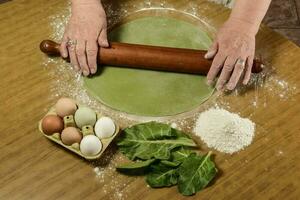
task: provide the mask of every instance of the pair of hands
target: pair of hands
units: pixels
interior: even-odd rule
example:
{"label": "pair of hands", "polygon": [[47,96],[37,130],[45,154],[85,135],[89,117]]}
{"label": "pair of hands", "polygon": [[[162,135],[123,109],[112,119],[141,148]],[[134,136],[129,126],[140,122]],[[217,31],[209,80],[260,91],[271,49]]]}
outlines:
{"label": "pair of hands", "polygon": [[[255,49],[255,33],[250,31],[247,27],[252,25],[235,19],[229,19],[219,31],[213,44],[205,56],[206,59],[213,59],[213,63],[207,76],[207,83],[210,85],[214,84],[216,79],[216,88],[219,90],[233,90],[241,78],[244,85],[247,84],[250,78]],[[88,0],[84,2],[76,3],[72,3],[72,14],[66,29],[60,49],[62,57],[70,57],[71,64],[76,71],[81,71],[86,77],[90,74],[95,74],[97,70],[97,55],[100,47],[108,47],[109,45],[107,39],[107,27],[106,14],[100,1],[96,0]],[[70,44],[70,41],[75,41],[76,43]]]}

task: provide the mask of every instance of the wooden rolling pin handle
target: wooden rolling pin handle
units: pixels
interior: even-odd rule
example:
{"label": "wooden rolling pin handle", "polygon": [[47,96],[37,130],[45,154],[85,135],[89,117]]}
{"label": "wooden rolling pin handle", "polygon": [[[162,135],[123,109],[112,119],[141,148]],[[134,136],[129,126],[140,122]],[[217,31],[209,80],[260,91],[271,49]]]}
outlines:
{"label": "wooden rolling pin handle", "polygon": [[53,41],[49,40],[43,40],[40,44],[40,50],[44,53],[48,55],[51,55],[56,56],[60,55],[60,44],[57,43]]}
{"label": "wooden rolling pin handle", "polygon": [[[204,55],[207,51],[198,50],[174,48],[140,45],[121,43],[111,43],[109,48],[101,48],[99,52],[99,57],[98,64],[117,66],[122,67],[148,69],[162,71],[167,71],[184,73],[199,74],[206,75],[210,68],[212,61],[204,59]],[[41,51],[48,55],[55,56],[59,56],[60,54],[59,48],[60,44],[50,40],[45,40],[41,42],[40,47]],[[263,64],[259,59],[255,59],[253,63],[252,72],[257,73],[261,72]]]}

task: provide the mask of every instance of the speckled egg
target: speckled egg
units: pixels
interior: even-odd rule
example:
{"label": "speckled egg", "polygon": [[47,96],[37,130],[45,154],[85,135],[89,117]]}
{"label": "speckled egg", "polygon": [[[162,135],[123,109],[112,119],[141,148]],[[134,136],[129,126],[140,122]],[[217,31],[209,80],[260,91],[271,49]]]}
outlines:
{"label": "speckled egg", "polygon": [[77,128],[73,127],[69,127],[65,128],[62,132],[61,137],[62,142],[67,145],[71,145],[75,143],[78,143],[79,144],[82,139],[82,135],[80,131]]}
{"label": "speckled egg", "polygon": [[108,117],[102,117],[96,122],[95,127],[95,133],[100,139],[105,138],[112,137],[115,132],[116,128],[114,123],[112,119]]}
{"label": "speckled egg", "polygon": [[94,135],[88,135],[82,138],[80,145],[80,150],[83,155],[88,156],[94,156],[98,154],[101,150],[102,148],[102,144],[98,137]]}
{"label": "speckled egg", "polygon": [[62,118],[56,115],[46,115],[42,120],[42,125],[41,123],[43,133],[47,135],[51,135],[55,133],[61,133],[61,132],[64,128],[64,124]]}
{"label": "speckled egg", "polygon": [[94,125],[96,122],[96,114],[93,110],[88,107],[80,107],[75,113],[75,122],[78,127],[81,128],[86,125],[89,125],[94,126]]}
{"label": "speckled egg", "polygon": [[76,104],[72,99],[68,98],[60,98],[57,102],[55,106],[55,110],[58,116],[63,117],[70,115],[74,115],[77,109],[77,105]]}

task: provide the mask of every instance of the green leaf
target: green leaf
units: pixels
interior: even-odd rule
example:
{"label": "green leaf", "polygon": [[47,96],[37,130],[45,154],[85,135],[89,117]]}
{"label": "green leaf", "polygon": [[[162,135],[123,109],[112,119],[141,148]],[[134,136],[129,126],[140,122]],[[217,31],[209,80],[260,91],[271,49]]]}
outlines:
{"label": "green leaf", "polygon": [[217,172],[217,170],[213,161],[211,161],[210,156],[211,152],[208,153],[208,154],[204,156],[200,156],[194,153],[190,154],[188,158],[185,159],[178,169],[179,178],[178,181],[178,188],[180,193],[184,195],[192,195],[201,190],[205,188],[208,184],[215,176]]}
{"label": "green leaf", "polygon": [[186,148],[182,147],[180,149],[176,150],[171,153],[171,158],[172,162],[182,163],[192,152],[192,151]]}
{"label": "green leaf", "polygon": [[188,136],[182,132],[176,130],[165,124],[160,123],[156,122],[150,122],[146,123],[140,124],[125,129],[123,136],[117,142],[120,151],[127,156],[131,160],[139,159],[146,160],[153,158],[166,160],[170,158],[171,154],[171,150],[177,147],[186,146],[194,147],[196,145],[192,139]]}
{"label": "green leaf", "polygon": [[137,175],[142,173],[145,172],[150,165],[156,160],[154,159],[150,159],[150,160],[134,162],[121,165],[117,166],[117,170],[123,173],[133,175]]}
{"label": "green leaf", "polygon": [[156,164],[151,165],[151,171],[147,174],[146,178],[146,182],[152,187],[154,188],[161,187],[167,187],[172,186],[177,184],[178,178],[177,168],[171,167],[166,165],[162,163],[158,163],[158,164],[154,165]]}
{"label": "green leaf", "polygon": [[139,161],[125,164],[117,166],[117,169],[138,169],[147,167],[152,163],[156,160],[155,159],[151,159],[149,160],[143,161]]}
{"label": "green leaf", "polygon": [[161,160],[161,164],[162,163],[168,166],[172,167],[176,167],[180,165],[192,152],[192,151],[183,147],[181,147],[178,149],[176,148],[172,150],[170,159],[168,160]]}
{"label": "green leaf", "polygon": [[180,162],[176,162],[167,160],[161,160],[161,163],[167,166],[172,167],[176,167],[180,165],[181,163]]}
{"label": "green leaf", "polygon": [[179,130],[172,128],[171,129],[172,135],[178,137],[184,137],[191,138],[183,132]]}

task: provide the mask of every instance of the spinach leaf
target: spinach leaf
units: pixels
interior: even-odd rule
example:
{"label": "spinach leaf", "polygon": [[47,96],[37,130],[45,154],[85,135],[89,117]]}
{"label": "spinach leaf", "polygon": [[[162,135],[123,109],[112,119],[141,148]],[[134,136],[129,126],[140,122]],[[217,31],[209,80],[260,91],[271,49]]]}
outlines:
{"label": "spinach leaf", "polygon": [[154,122],[150,122],[133,126],[124,130],[124,134],[118,139],[117,143],[119,150],[131,160],[141,160],[141,161],[123,165],[117,167],[117,170],[124,173],[132,175],[140,175],[141,173],[146,175],[146,181],[152,188],[163,187],[169,187],[178,184],[178,189],[181,194],[186,195],[192,195],[206,187],[215,176],[217,172],[214,162],[210,159],[211,152],[204,156],[198,155],[192,151],[190,147],[195,147],[196,145],[191,138],[184,133],[165,124]]}
{"label": "spinach leaf", "polygon": [[172,151],[171,156],[171,160],[174,162],[179,163],[181,164],[192,152],[191,150],[183,147],[180,148],[180,149]]}
{"label": "spinach leaf", "polygon": [[183,162],[178,169],[179,178],[178,181],[178,188],[180,193],[184,195],[192,195],[201,190],[205,188],[208,184],[215,176],[217,172],[217,170],[214,163],[210,158],[211,152],[208,153],[208,154],[204,156],[200,156],[195,153],[190,154]]}
{"label": "spinach leaf", "polygon": [[152,188],[163,187],[167,187],[172,186],[177,184],[178,178],[177,168],[171,167],[166,165],[162,163],[158,163],[158,164],[154,165],[156,164],[151,165],[150,171],[146,176],[146,181]]}
{"label": "spinach leaf", "polygon": [[176,167],[180,165],[181,163],[180,162],[165,160],[161,160],[161,163],[167,166],[172,167]]}
{"label": "spinach leaf", "polygon": [[150,172],[148,174],[146,178],[146,182],[152,187],[168,187],[174,185],[176,185],[178,181],[178,168],[181,163],[187,158],[188,158],[192,151],[183,147],[179,147],[181,148],[176,148],[171,152],[171,156],[169,160],[162,160],[158,163],[152,164],[150,168]]}
{"label": "spinach leaf", "polygon": [[123,173],[133,175],[143,174],[147,169],[155,160],[156,159],[150,159],[150,160],[134,162],[121,165],[117,166],[117,170]]}
{"label": "spinach leaf", "polygon": [[154,162],[156,160],[154,159],[149,159],[151,160],[142,161],[134,162],[121,165],[117,166],[117,169],[135,169],[144,168],[150,166],[150,164]]}
{"label": "spinach leaf", "polygon": [[146,160],[153,158],[166,160],[170,158],[171,154],[171,150],[177,147],[188,146],[193,147],[197,146],[192,139],[182,132],[173,129],[168,125],[156,122],[150,122],[146,123],[140,124],[125,129],[123,136],[117,142],[120,151],[127,156],[131,160],[139,159]]}
{"label": "spinach leaf", "polygon": [[178,148],[176,148],[172,150],[170,159],[168,160],[161,160],[161,164],[162,163],[171,167],[176,167],[180,165],[192,152],[192,151],[186,148],[182,147]]}

